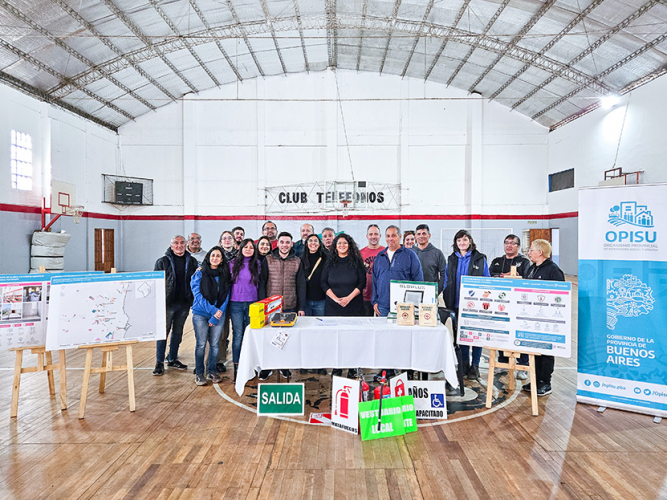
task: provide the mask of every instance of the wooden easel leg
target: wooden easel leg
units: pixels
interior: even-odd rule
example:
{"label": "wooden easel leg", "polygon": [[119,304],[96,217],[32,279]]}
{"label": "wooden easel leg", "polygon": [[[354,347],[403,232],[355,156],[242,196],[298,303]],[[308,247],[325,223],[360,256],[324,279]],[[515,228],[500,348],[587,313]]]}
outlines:
{"label": "wooden easel leg", "polygon": [[487,388],[486,405],[487,408],[491,408],[492,404],[493,391],[494,383],[496,356],[496,349],[490,349]]}
{"label": "wooden easel leg", "polygon": [[82,385],[82,390],[78,418],[83,420],[85,413],[85,409],[88,387],[90,377],[90,373],[92,365],[93,350],[89,348],[86,353],[86,357]]}
{"label": "wooden easel leg", "polygon": [[515,376],[516,362],[516,358],[512,356],[512,357],[509,358],[510,369],[509,367],[509,390],[512,394],[513,393],[515,389]]}
{"label": "wooden easel leg", "polygon": [[23,352],[22,350],[17,350],[16,355],[14,375],[10,416],[12,418],[16,418],[17,416],[20,383],[21,375]]}
{"label": "wooden easel leg", "polygon": [[[54,378],[53,369],[47,369],[47,375],[50,395],[55,398],[55,383]],[[45,351],[46,363],[48,365],[52,365],[52,355],[50,351]]]}
{"label": "wooden easel leg", "polygon": [[135,412],[135,393],[133,371],[133,356],[132,345],[126,345],[126,361],[128,382],[129,402],[131,412]]}
{"label": "wooden easel leg", "polygon": [[537,392],[537,384],[535,366],[535,354],[529,354],[530,373],[531,395],[532,415],[537,417],[538,413]]}
{"label": "wooden easel leg", "polygon": [[66,363],[65,350],[59,350],[59,372],[60,392],[60,396],[61,410],[67,410],[67,393],[66,370]]}
{"label": "wooden easel leg", "polygon": [[[100,375],[99,388],[99,394],[103,394],[105,390],[106,372],[102,372]],[[109,357],[111,356],[111,352],[102,352],[102,364],[101,366],[104,370],[108,365]]]}

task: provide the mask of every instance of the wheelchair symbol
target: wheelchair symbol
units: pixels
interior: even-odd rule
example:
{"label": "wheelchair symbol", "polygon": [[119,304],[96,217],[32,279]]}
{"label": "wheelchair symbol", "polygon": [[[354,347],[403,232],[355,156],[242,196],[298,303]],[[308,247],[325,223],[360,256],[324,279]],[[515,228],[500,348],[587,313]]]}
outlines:
{"label": "wheelchair symbol", "polygon": [[444,407],[444,394],[440,394],[434,393],[436,394],[431,394],[431,406],[434,408],[440,408]]}

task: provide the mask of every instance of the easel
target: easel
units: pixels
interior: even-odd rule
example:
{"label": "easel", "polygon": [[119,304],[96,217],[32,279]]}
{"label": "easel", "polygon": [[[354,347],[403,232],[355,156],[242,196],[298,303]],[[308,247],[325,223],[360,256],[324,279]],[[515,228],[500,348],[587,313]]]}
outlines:
{"label": "easel", "polygon": [[[106,373],[121,371],[126,371],[128,379],[129,403],[131,412],[135,412],[135,400],[132,346],[138,342],[136,339],[131,341],[115,342],[111,343],[79,346],[78,349],[86,349],[86,356],[78,418],[83,419],[85,414],[85,410],[88,387],[91,374],[100,374],[99,393],[103,394],[105,389]],[[112,353],[122,346],[126,347],[126,365],[117,366],[113,366],[113,360]],[[100,368],[92,368],[93,349],[100,348],[102,352],[102,364]]]}
{"label": "easel", "polygon": [[532,416],[538,416],[537,390],[537,385],[535,367],[535,354],[531,353],[525,353],[529,355],[529,363],[527,366],[521,365],[517,365],[516,361],[523,352],[505,350],[504,354],[508,359],[509,363],[501,363],[497,361],[497,353],[499,349],[493,348],[489,348],[490,353],[488,373],[488,379],[486,403],[486,408],[491,408],[492,404],[494,382],[495,368],[504,368],[509,370],[509,389],[512,393],[515,388],[515,382],[514,371],[516,370],[529,372],[531,388],[531,394]]}
{"label": "easel", "polygon": [[[45,346],[34,346],[32,347],[19,347],[10,349],[10,351],[15,351],[16,355],[10,415],[11,418],[16,418],[17,416],[21,375],[24,373],[30,373],[46,371],[47,374],[50,396],[55,398],[55,384],[53,370],[59,369],[60,395],[60,402],[61,410],[67,410],[66,362],[64,350],[59,350],[59,364],[53,364],[51,351],[46,351]],[[37,366],[22,368],[23,354],[25,350],[30,350],[32,354],[37,354],[38,358]]]}

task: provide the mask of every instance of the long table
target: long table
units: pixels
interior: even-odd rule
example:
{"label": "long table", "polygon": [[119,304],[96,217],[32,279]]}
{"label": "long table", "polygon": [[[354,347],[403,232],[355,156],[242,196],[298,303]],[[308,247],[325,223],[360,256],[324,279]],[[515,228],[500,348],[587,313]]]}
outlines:
{"label": "long table", "polygon": [[282,328],[267,326],[261,329],[245,329],[235,388],[238,395],[243,395],[245,383],[255,377],[255,371],[283,369],[353,368],[366,368],[379,370],[384,368],[409,369],[433,373],[443,371],[446,379],[452,386],[457,387],[456,357],[450,331],[442,323],[435,327],[404,326],[388,323],[386,318],[354,317],[299,317],[295,326],[286,329],[290,335],[282,350],[272,345],[271,340]]}

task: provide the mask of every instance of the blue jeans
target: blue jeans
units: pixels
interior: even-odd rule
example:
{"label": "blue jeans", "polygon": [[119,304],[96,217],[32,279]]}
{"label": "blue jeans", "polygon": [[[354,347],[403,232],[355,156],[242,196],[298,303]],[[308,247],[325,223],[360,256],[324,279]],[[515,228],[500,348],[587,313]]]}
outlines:
{"label": "blue jeans", "polygon": [[193,324],[195,332],[196,343],[195,352],[195,361],[196,375],[204,376],[204,359],[207,340],[209,344],[209,350],[206,371],[209,374],[217,372],[216,367],[218,348],[218,344],[223,328],[222,317],[218,324],[214,326],[209,326],[209,318],[197,314],[193,314]]}
{"label": "blue jeans", "polygon": [[166,339],[169,335],[171,329],[171,337],[168,361],[174,361],[178,359],[178,352],[182,339],[184,325],[190,310],[190,306],[185,304],[168,304],[166,308],[166,336],[165,340],[158,340],[156,347],[156,358],[158,363],[164,363],[167,343]]}
{"label": "blue jeans", "polygon": [[233,364],[239,364],[240,354],[245,329],[250,324],[249,315],[249,307],[252,302],[229,301],[229,306],[232,325],[233,337],[232,344]]}
{"label": "blue jeans", "polygon": [[472,363],[470,363],[470,346],[464,345],[460,345],[460,348],[462,356],[462,361],[464,365],[470,365],[479,366],[482,351],[482,347],[478,347],[474,346],[472,348]]}
{"label": "blue jeans", "polygon": [[325,306],[326,300],[317,301],[313,301],[309,300],[306,302],[305,313],[306,316],[325,316]]}
{"label": "blue jeans", "polygon": [[387,317],[389,314],[390,310],[385,308],[378,304],[379,314],[380,317]]}

